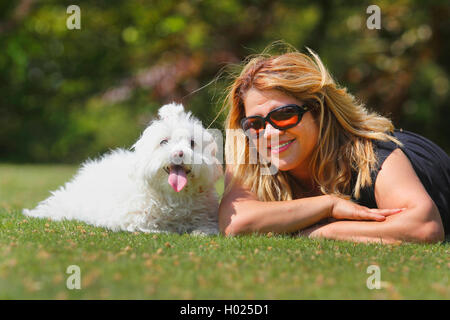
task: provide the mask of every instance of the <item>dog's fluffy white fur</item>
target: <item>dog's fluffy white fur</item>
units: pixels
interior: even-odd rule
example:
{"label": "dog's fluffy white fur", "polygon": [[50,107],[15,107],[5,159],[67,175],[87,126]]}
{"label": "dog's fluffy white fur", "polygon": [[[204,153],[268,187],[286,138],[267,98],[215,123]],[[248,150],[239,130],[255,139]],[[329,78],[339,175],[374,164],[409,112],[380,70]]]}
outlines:
{"label": "dog's fluffy white fur", "polygon": [[35,209],[22,211],[25,215],[56,220],[73,219],[116,231],[120,230],[150,232],[169,232],[203,234],[218,234],[218,198],[215,188],[215,183],[222,174],[222,166],[216,157],[217,145],[214,138],[190,112],[186,113],[182,105],[173,103],[160,108],[157,119],[153,120],[131,150],[117,149],[97,160],[90,160],[84,163],[79,171],[72,180],[52,193],[52,196],[38,204]]}

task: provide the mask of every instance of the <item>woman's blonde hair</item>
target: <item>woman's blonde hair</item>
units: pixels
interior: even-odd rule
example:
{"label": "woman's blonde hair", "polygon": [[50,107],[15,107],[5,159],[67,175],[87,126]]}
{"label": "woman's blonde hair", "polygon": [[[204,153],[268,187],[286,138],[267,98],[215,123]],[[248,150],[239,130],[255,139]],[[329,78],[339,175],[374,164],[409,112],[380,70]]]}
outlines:
{"label": "woman's blonde hair", "polygon": [[[245,115],[243,99],[247,91],[252,88],[263,90],[276,89],[293,96],[299,100],[312,102],[315,106],[311,112],[319,127],[319,135],[309,168],[314,182],[324,194],[333,194],[346,198],[352,195],[359,199],[361,188],[372,185],[371,172],[378,162],[372,145],[372,140],[390,140],[400,144],[394,137],[388,134],[395,128],[389,119],[369,111],[344,88],[338,86],[322,63],[318,55],[308,49],[311,56],[294,51],[278,55],[268,56],[264,54],[251,57],[230,87],[224,104],[229,110],[225,123],[226,134],[225,153],[227,164],[233,163],[232,178],[225,191],[226,193],[236,180],[253,192],[263,201],[293,200],[293,188],[296,181],[288,172],[279,170],[276,174],[270,175],[262,174],[262,170],[267,170],[270,164],[258,163],[249,163],[249,141],[240,128],[240,121]],[[351,190],[352,171],[356,178],[354,189]]]}

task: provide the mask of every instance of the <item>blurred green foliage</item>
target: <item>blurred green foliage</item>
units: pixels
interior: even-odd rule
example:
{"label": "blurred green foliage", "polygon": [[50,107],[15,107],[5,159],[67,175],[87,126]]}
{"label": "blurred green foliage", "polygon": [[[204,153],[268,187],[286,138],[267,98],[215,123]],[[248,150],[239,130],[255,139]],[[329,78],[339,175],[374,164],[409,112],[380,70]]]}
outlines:
{"label": "blurred green foliage", "polygon": [[[20,0],[16,1],[0,1],[0,161],[37,162],[77,162],[116,147],[130,147],[160,105],[173,100],[181,102],[208,126],[220,108],[221,99],[229,79],[221,71],[226,65],[240,63],[247,55],[260,52],[273,41],[284,40],[304,52],[306,46],[318,52],[335,78],[371,108],[392,117],[396,126],[419,133],[435,141],[449,153],[450,149],[449,65],[450,9],[447,1],[423,1],[419,0],[375,1],[381,9],[381,30],[370,30],[366,27],[367,9],[372,1],[295,0],[290,1],[252,0],[135,1],[103,0],[98,1]],[[81,30],[67,30],[67,6],[75,4],[81,8]],[[223,115],[212,126],[221,128]]]}

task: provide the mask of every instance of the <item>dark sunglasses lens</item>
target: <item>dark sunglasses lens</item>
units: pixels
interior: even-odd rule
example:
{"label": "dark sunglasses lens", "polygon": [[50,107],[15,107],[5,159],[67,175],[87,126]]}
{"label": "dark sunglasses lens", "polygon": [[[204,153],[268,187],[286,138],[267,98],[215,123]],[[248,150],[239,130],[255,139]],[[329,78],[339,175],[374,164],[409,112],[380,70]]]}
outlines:
{"label": "dark sunglasses lens", "polygon": [[300,114],[298,109],[294,107],[286,107],[271,113],[270,118],[273,123],[281,128],[296,125],[299,121]]}
{"label": "dark sunglasses lens", "polygon": [[261,130],[263,129],[264,125],[264,120],[260,118],[246,118],[242,123],[242,128],[247,134],[247,132],[253,135],[258,135]]}

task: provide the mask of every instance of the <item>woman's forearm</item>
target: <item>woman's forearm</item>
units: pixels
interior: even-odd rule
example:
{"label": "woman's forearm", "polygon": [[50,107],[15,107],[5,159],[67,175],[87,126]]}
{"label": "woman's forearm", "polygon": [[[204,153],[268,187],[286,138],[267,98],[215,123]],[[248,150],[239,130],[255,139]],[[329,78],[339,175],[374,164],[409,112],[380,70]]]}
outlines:
{"label": "woman's forearm", "polygon": [[398,214],[387,217],[385,221],[380,222],[370,221],[338,221],[329,223],[325,225],[316,225],[305,229],[299,232],[299,235],[308,236],[312,238],[318,237],[339,240],[346,240],[360,242],[397,243],[404,242],[434,243],[444,239],[442,223],[436,223],[436,219],[422,219],[423,211],[432,210],[430,216],[434,215],[439,218],[439,213],[434,205],[424,203],[420,205],[410,207]]}
{"label": "woman's forearm", "polygon": [[231,221],[222,221],[221,224],[226,226],[223,230],[225,234],[230,235],[242,234],[258,232],[259,233],[273,232],[278,233],[290,233],[310,226],[330,216],[333,207],[334,201],[331,196],[320,196],[284,201],[271,202],[251,201],[233,202],[232,208],[235,214],[227,214],[223,216],[229,216]]}
{"label": "woman's forearm", "polygon": [[427,242],[427,237],[422,235],[426,230],[426,223],[422,226],[414,224],[405,219],[408,211],[397,216],[393,216],[382,222],[366,221],[338,221],[318,226],[313,226],[303,230],[298,234],[314,238],[325,238],[339,240],[345,240],[357,242],[375,242],[389,244],[387,243],[414,242]]}
{"label": "woman's forearm", "polygon": [[338,221],[322,225],[316,225],[305,229],[299,232],[299,236],[307,236],[311,238],[324,238],[338,240],[346,240],[356,242],[367,242],[390,243],[395,243],[400,241],[391,228],[387,224],[386,222],[362,221]]}

